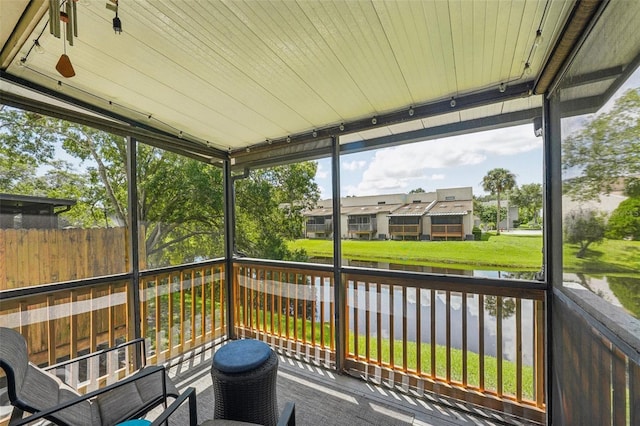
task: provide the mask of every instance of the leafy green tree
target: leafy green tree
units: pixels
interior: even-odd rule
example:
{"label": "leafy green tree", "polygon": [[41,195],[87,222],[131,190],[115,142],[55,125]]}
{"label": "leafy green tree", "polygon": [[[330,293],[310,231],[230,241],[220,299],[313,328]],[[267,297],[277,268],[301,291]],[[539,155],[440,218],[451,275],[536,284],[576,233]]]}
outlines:
{"label": "leafy green tree", "polygon": [[[64,216],[69,224],[76,226],[128,226],[127,197],[126,140],[92,128],[9,108],[3,108],[0,113],[0,191],[12,193],[74,199],[78,203]],[[223,176],[219,168],[139,143],[137,165],[138,215],[147,255],[147,267],[154,267],[200,260],[221,255],[223,245]],[[302,163],[253,173],[256,178],[253,185],[243,189],[254,202],[246,206],[249,213],[239,213],[237,223],[241,240],[252,241],[255,249],[250,252],[257,257],[270,257],[280,259],[299,256],[304,257],[304,253],[288,253],[283,239],[292,238],[302,230],[301,210],[318,200],[318,189],[314,182],[316,163]],[[59,160],[62,152],[83,169],[75,172],[70,162]]]}
{"label": "leafy green tree", "polygon": [[500,195],[507,191],[513,189],[516,185],[515,175],[506,169],[502,168],[496,168],[491,170],[484,176],[482,181],[483,189],[486,191],[496,195],[497,199],[496,222],[497,234],[500,235],[499,223],[500,225]]}
{"label": "leafy green tree", "polygon": [[501,298],[501,303],[498,303],[498,296],[486,296],[485,299],[484,309],[488,312],[490,316],[497,318],[499,313],[498,310],[499,306],[501,309],[501,319],[505,319],[509,318],[515,314],[516,306],[515,299],[511,298]]}
{"label": "leafy green tree", "polygon": [[576,133],[569,136],[563,142],[563,168],[566,172],[577,173],[577,176],[567,180],[563,186],[563,190],[575,200],[587,200],[598,199],[601,193],[609,194],[612,190],[614,185],[621,178],[640,173],[640,88],[634,88],[627,91],[615,101],[613,108],[609,111],[598,114]]}
{"label": "leafy green tree", "polygon": [[[496,227],[495,221],[498,215],[496,205],[486,205],[482,203],[474,204],[474,213],[486,227],[490,229]],[[501,206],[500,217],[506,217],[507,213],[507,209]]]}
{"label": "leafy green tree", "polygon": [[301,237],[304,221],[301,212],[314,206],[319,198],[319,189],[314,179],[318,164],[312,161],[285,166],[281,166],[251,171],[248,178],[236,182],[236,247],[239,252],[251,257],[263,257],[271,259],[298,260],[306,260],[306,254],[302,252],[292,252],[287,248],[286,240]]}
{"label": "leafy green tree", "polygon": [[565,241],[570,244],[578,244],[580,247],[575,257],[582,258],[585,256],[587,248],[592,244],[601,242],[604,238],[606,228],[604,215],[594,210],[587,210],[579,209],[568,213],[564,219],[564,233]]}
{"label": "leafy green tree", "polygon": [[625,182],[625,186],[624,193],[629,197],[640,197],[640,178],[636,177],[629,177]]}
{"label": "leafy green tree", "polygon": [[409,190],[409,194],[422,193],[426,193],[426,191],[421,187],[413,189],[410,192]]}
{"label": "leafy green tree", "polygon": [[532,183],[530,184],[525,184],[520,187],[516,187],[510,192],[509,197],[511,203],[518,206],[520,211],[521,221],[528,222],[532,220],[536,223],[538,222],[538,213],[542,207],[543,203],[542,185],[537,183]]}
{"label": "leafy green tree", "polygon": [[633,197],[627,199],[620,203],[618,207],[614,210],[609,218],[607,225],[607,230],[606,234],[607,238],[616,239],[630,238],[634,240],[640,240],[640,197]]}

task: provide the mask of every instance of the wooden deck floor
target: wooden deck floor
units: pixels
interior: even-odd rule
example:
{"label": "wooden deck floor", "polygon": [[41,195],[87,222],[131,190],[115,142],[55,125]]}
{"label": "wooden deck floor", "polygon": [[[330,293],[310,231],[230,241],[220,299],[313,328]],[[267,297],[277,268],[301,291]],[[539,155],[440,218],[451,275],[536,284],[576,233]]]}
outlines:
{"label": "wooden deck floor", "polygon": [[[363,426],[368,425],[412,425],[423,426],[477,425],[530,424],[479,408],[465,407],[461,404],[429,394],[421,396],[411,395],[392,389],[385,385],[377,385],[346,375],[340,375],[332,371],[279,354],[278,401],[281,410],[287,401],[295,401],[296,424],[301,426],[312,425],[330,426],[335,425]],[[213,396],[210,371],[212,348],[203,352],[172,363],[170,374],[179,389],[195,387],[197,391],[198,413],[198,423],[213,417]],[[171,425],[188,425],[186,408],[182,407],[172,418]]]}

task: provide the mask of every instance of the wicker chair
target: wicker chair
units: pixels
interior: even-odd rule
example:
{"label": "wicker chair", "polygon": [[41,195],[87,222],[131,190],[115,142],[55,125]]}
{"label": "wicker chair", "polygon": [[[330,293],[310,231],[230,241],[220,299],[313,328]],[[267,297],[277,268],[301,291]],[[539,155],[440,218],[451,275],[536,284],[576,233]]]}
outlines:
{"label": "wicker chair", "polygon": [[[106,387],[82,395],[57,377],[29,362],[26,342],[22,336],[12,329],[0,327],[0,366],[5,372],[9,399],[14,408],[10,425],[26,424],[40,418],[62,425],[113,425],[129,419],[139,418],[160,404],[166,405],[168,395],[176,398],[179,394],[176,388],[167,376],[163,366],[144,366],[134,374]],[[134,344],[140,345],[144,355],[144,340],[137,339],[118,346],[73,359],[47,368],[52,370],[99,355],[105,355],[115,350]],[[36,413],[22,419],[24,412]]]}
{"label": "wicker chair", "polygon": [[211,372],[214,392],[214,419],[223,419],[240,421],[270,426],[277,426],[279,417],[276,390],[278,358],[275,352],[262,342],[255,340],[240,340],[229,343],[218,350],[214,356]]}

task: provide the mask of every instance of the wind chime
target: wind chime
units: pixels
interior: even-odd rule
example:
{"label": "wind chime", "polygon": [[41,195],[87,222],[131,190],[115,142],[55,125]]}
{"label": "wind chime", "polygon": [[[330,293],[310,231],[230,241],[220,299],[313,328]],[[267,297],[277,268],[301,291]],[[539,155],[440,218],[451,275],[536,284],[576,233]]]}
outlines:
{"label": "wind chime", "polygon": [[[74,37],[78,38],[77,9],[76,4],[78,0],[49,0],[49,23],[50,33],[57,38],[63,38],[63,43],[64,51],[57,63],[55,68],[63,77],[68,78],[75,76],[75,71],[65,49],[67,41],[71,47],[74,43]],[[122,24],[118,14],[118,0],[109,0],[106,4],[106,8],[116,13],[112,22],[114,31],[117,35],[122,33]],[[64,32],[62,29],[62,24],[64,24]]]}
{"label": "wind chime", "polygon": [[[66,53],[66,43],[68,42],[70,46],[73,46],[74,37],[78,37],[77,14],[76,1],[72,0],[63,0],[61,5],[57,0],[49,0],[49,23],[50,33],[57,38],[61,38],[62,32],[63,40],[64,52],[58,61],[55,68],[63,77],[68,78],[75,76],[75,71],[72,65],[69,57]],[[65,24],[64,32],[61,31],[61,22]]]}

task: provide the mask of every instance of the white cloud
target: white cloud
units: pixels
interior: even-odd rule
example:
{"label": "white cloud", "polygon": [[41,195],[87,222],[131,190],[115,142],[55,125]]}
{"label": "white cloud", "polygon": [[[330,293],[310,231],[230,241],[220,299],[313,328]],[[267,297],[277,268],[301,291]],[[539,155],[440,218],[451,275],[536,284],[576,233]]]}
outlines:
{"label": "white cloud", "polygon": [[[416,180],[444,180],[445,175],[440,173],[432,173],[433,169],[451,169],[481,164],[491,158],[520,154],[539,149],[542,144],[542,138],[536,138],[531,125],[521,126],[422,142],[378,150],[371,161],[363,172],[361,181],[357,184],[346,187],[347,195],[369,195],[385,193],[401,193],[410,190],[415,184]],[[342,166],[348,170],[357,170],[364,161],[353,161]]]}
{"label": "white cloud", "polygon": [[340,163],[342,164],[342,168],[349,171],[355,171],[361,169],[362,169],[367,165],[366,161],[359,160],[361,161],[357,161],[353,160],[355,161]]}
{"label": "white cloud", "polygon": [[315,177],[317,179],[324,179],[328,178],[329,174],[329,172],[325,170],[324,169],[323,165],[319,163],[317,169]]}
{"label": "white cloud", "polygon": [[328,192],[327,190],[325,187],[325,186],[319,184],[318,187],[320,194],[320,199],[327,199],[332,197],[330,189]]}

